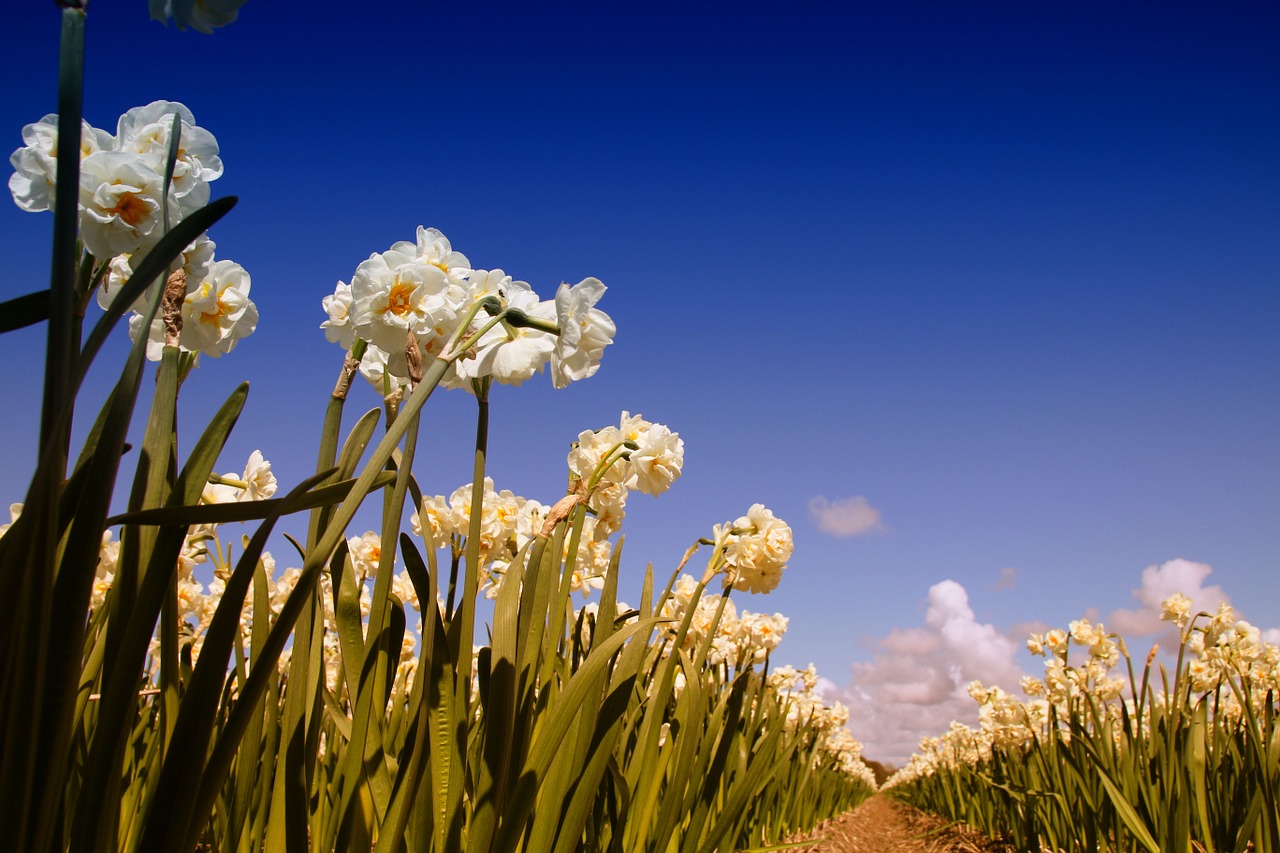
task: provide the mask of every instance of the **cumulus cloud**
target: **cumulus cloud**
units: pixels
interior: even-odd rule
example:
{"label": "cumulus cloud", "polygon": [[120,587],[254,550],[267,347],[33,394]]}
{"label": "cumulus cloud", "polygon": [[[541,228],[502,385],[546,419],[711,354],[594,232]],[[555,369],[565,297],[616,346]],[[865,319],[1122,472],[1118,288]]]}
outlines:
{"label": "cumulus cloud", "polygon": [[851,729],[864,744],[867,757],[900,765],[912,754],[922,737],[943,731],[953,719],[976,724],[978,707],[966,693],[966,685],[974,679],[1015,692],[1024,673],[1014,660],[1021,646],[990,624],[979,622],[969,604],[967,590],[956,581],[947,580],[930,587],[924,625],[898,629],[877,641],[874,660],[853,664],[850,684],[842,689],[826,685],[825,699],[843,701],[851,709]]}
{"label": "cumulus cloud", "polygon": [[1220,602],[1230,603],[1229,597],[1219,585],[1205,586],[1204,582],[1213,570],[1209,565],[1182,559],[1174,559],[1158,565],[1147,566],[1142,573],[1139,587],[1131,592],[1140,604],[1136,609],[1116,609],[1106,619],[1107,628],[1128,637],[1162,636],[1176,633],[1169,624],[1160,620],[1161,602],[1175,593],[1182,593],[1191,599],[1194,612],[1201,610],[1215,612]]}
{"label": "cumulus cloud", "polygon": [[810,513],[817,523],[820,530],[837,537],[845,538],[885,531],[880,511],[871,505],[865,497],[859,496],[831,501],[824,496],[820,495],[811,499],[808,505]]}

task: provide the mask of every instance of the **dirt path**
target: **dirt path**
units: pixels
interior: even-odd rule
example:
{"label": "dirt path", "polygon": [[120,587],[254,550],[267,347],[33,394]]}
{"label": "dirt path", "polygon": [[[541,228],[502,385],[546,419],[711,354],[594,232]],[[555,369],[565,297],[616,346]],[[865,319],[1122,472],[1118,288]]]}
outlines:
{"label": "dirt path", "polygon": [[809,836],[818,842],[808,847],[795,848],[796,853],[995,853],[1007,848],[992,842],[979,833],[949,825],[944,820],[918,811],[884,796],[876,796],[853,811],[826,823]]}

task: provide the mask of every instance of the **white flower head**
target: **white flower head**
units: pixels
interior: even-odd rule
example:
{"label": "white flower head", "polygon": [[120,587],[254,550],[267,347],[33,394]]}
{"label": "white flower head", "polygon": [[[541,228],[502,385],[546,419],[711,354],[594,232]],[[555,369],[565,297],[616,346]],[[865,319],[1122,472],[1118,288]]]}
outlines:
{"label": "white flower head", "polygon": [[123,253],[134,253],[157,242],[163,231],[160,224],[163,192],[163,178],[144,157],[136,154],[112,151],[98,151],[84,158],[81,164],[80,187],[80,224],[81,236],[86,247],[95,257],[105,260]]}
{"label": "white flower head", "polygon": [[247,272],[238,263],[225,260],[213,263],[207,277],[189,292],[182,307],[183,324],[180,342],[184,349],[216,357],[231,351],[239,340],[249,335],[256,329],[258,318],[256,306],[249,297],[251,281]]}
{"label": "white flower head", "polygon": [[361,536],[349,538],[347,542],[349,555],[355,572],[359,575],[370,578],[376,576],[382,551],[382,543],[380,535],[373,531],[368,531]]}
{"label": "white flower head", "polygon": [[[380,394],[389,392],[393,394],[409,385],[409,380],[405,374],[403,352],[398,353],[395,359],[389,354],[375,345],[369,343],[360,361],[359,372],[373,387]],[[390,389],[386,387],[389,381]]]}
{"label": "white flower head", "polygon": [[754,593],[772,591],[779,583],[782,571],[794,548],[791,528],[761,504],[753,504],[746,516],[740,517],[725,529],[717,527],[717,540],[723,539],[725,560],[730,569],[725,584]]}
{"label": "white flower head", "polygon": [[[599,430],[586,430],[580,433],[568,456],[568,466],[575,478],[585,481],[590,479],[604,460],[605,456],[624,440],[618,428],[610,426]],[[627,476],[624,466],[614,461],[604,475],[602,481],[622,482]]]}
{"label": "white flower head", "polygon": [[[189,213],[207,203],[210,194],[208,183],[222,176],[223,170],[218,144],[212,133],[196,124],[193,113],[184,104],[167,101],[155,101],[148,105],[131,109],[119,118],[115,140],[116,150],[140,155],[148,160],[155,171],[163,174],[169,148],[173,117],[177,114],[180,124],[179,143],[172,178],[172,190],[182,213]],[[208,0],[198,0],[197,6],[205,5]]]}
{"label": "white flower head", "polygon": [[278,488],[277,480],[272,471],[271,463],[263,458],[261,450],[254,450],[247,461],[245,469],[240,478],[246,485],[238,500],[245,501],[252,501],[268,499],[274,496]]}
{"label": "white flower head", "polygon": [[471,270],[469,261],[465,255],[452,249],[451,243],[438,229],[419,226],[416,239],[416,254],[419,259],[442,270],[453,280],[460,283],[465,281]]}
{"label": "white flower head", "polygon": [[607,288],[596,278],[587,278],[575,285],[561,284],[555,297],[556,319],[561,331],[552,355],[552,381],[556,388],[566,387],[570,382],[588,378],[598,370],[604,348],[613,342],[616,326],[608,315],[594,307]]}
{"label": "white flower head", "polygon": [[1180,627],[1185,627],[1191,617],[1193,603],[1189,597],[1182,593],[1178,592],[1165,599],[1162,604],[1161,620],[1171,622]]}
{"label": "white flower head", "polygon": [[[156,316],[147,331],[146,358],[150,361],[157,362],[161,360],[165,341],[165,331],[163,318]],[[130,340],[136,342],[143,331],[143,322],[146,318],[143,314],[136,312],[130,315],[128,323],[128,333]]]}
{"label": "white flower head", "polygon": [[629,461],[630,476],[626,485],[649,495],[658,495],[669,489],[673,482],[681,476],[684,456],[684,444],[677,434],[662,424],[651,424],[637,441],[641,447],[637,450],[631,451]]}
{"label": "white flower head", "polygon": [[345,350],[351,350],[355,340],[355,330],[350,321],[350,310],[352,298],[351,286],[339,280],[334,293],[323,298],[322,306],[329,317],[320,327],[324,330],[326,338],[330,343],[336,343]]}
{"label": "white flower head", "polygon": [[[58,137],[58,118],[56,114],[45,115],[39,122],[26,125],[22,132],[24,146],[14,151],[9,160],[15,171],[8,182],[16,205],[29,212],[38,212],[53,209],[56,180],[56,164]],[[110,134],[94,127],[82,120],[80,140],[81,160],[94,152],[113,149],[113,140]]]}
{"label": "white flower head", "polygon": [[448,279],[443,271],[395,248],[381,254],[375,253],[358,266],[351,282],[351,303],[349,307],[349,321],[354,327],[357,336],[389,353],[402,353],[409,333],[425,332],[434,324],[446,319],[451,321],[456,314]]}

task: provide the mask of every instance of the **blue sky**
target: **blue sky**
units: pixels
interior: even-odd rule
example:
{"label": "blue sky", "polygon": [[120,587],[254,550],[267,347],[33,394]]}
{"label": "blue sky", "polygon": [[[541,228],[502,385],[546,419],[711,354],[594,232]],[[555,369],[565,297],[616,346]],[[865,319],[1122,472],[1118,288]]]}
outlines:
{"label": "blue sky", "polygon": [[[624,562],[635,587],[648,560],[664,575],[693,540],[761,501],[794,526],[797,551],[775,595],[739,598],[740,608],[785,612],[793,621],[778,658],[818,670],[851,696],[850,665],[893,667],[883,642],[896,629],[929,628],[930,587],[950,578],[966,592],[973,624],[1019,640],[1025,627],[1135,607],[1144,568],[1181,558],[1213,567],[1209,577],[1256,624],[1280,627],[1280,488],[1280,97],[1280,13],[1273,4],[850,4],[839,12],[770,4],[610,4],[368,6],[359,16],[330,5],[247,3],[236,23],[208,37],[149,22],[143,1],[90,6],[85,118],[108,131],[124,110],[160,98],[184,102],[219,141],[226,170],[213,195],[240,195],[240,206],[212,231],[219,253],[246,266],[262,317],[258,331],[225,359],[205,361],[183,390],[186,433],[243,378],[253,387],[223,470],[260,447],[286,485],[310,473],[322,412],[342,356],[320,333],[321,300],[369,254],[435,225],[479,267],[501,267],[548,296],[560,281],[598,275],[619,334],[596,378],[556,393],[545,378],[494,394],[491,463],[498,485],[550,504],[562,489],[567,446],[580,430],[612,424],[624,408],[667,424],[686,440],[685,477],[664,497],[630,501]],[[13,150],[23,125],[55,110],[57,12],[51,4],[25,4],[7,14],[17,38],[1,57],[0,115]],[[40,330],[1,339],[13,407],[0,432],[13,455],[0,485],[19,500],[37,419]],[[420,478],[428,492],[447,493],[469,479],[471,399],[452,393],[433,402]],[[51,218],[0,205],[4,298],[44,286]],[[821,531],[809,505],[819,495],[833,503],[861,496],[880,516],[882,529],[843,539]],[[968,670],[964,650],[952,648],[927,664]],[[361,386],[348,409],[360,411],[379,402]]]}

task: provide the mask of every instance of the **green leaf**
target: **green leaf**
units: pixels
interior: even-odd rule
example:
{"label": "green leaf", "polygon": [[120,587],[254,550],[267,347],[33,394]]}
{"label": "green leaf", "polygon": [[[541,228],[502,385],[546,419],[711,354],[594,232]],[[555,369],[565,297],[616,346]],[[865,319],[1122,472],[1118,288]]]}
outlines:
{"label": "green leaf", "polygon": [[[342,501],[357,482],[353,478],[312,489],[284,508],[282,499],[277,498],[213,504],[198,504],[162,507],[124,513],[107,519],[107,526],[122,524],[155,525],[212,525],[265,519],[281,512],[292,513],[333,505]],[[373,480],[372,489],[382,488],[394,481],[395,472],[386,472]]]}
{"label": "green leaf", "polygon": [[1131,834],[1151,853],[1161,853],[1160,848],[1138,814],[1123,793],[1107,773],[1099,767],[1098,776],[1119,816]]}
{"label": "green leaf", "polygon": [[0,303],[0,333],[9,332],[47,320],[50,313],[50,291],[42,290],[11,299]]}

